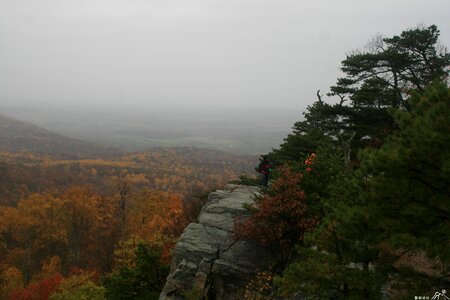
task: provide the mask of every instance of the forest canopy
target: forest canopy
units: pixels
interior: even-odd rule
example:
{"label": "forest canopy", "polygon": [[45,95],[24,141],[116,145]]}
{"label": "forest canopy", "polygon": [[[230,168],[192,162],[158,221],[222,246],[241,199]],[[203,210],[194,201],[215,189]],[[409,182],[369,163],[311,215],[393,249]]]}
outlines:
{"label": "forest canopy", "polygon": [[204,200],[204,194],[251,170],[253,157],[238,156],[210,150],[189,148],[161,149],[112,157],[70,158],[30,152],[0,152],[0,282],[0,299],[120,299],[142,297],[149,299],[157,299],[166,278],[171,257],[170,250],[187,224],[195,220]]}

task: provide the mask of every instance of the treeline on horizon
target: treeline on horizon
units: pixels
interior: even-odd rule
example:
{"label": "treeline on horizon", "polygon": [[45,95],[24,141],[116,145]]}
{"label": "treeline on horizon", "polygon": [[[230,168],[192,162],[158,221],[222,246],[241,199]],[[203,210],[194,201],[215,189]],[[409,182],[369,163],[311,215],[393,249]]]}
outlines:
{"label": "treeline on horizon", "polygon": [[62,159],[59,155],[55,156],[29,152],[0,152],[0,299],[106,299],[137,299],[137,294],[142,299],[157,299],[166,279],[171,258],[170,249],[189,222],[195,221],[200,208],[205,201],[205,194],[213,189],[220,188],[243,172],[251,172],[254,158],[229,154],[205,149],[183,148],[170,148],[130,154],[109,158]]}
{"label": "treeline on horizon", "polygon": [[252,214],[251,218],[236,224],[235,239],[254,240],[272,250],[277,258],[272,269],[265,270],[247,284],[245,299],[274,299],[280,296],[285,297],[302,296],[306,299],[411,299],[415,297],[429,297],[450,287],[450,100],[449,78],[450,56],[445,47],[438,42],[439,31],[435,25],[405,30],[400,35],[373,38],[364,50],[354,52],[342,61],[343,78],[339,78],[326,96],[317,91],[317,99],[304,113],[304,120],[294,124],[293,131],[279,148],[267,154],[274,169],[272,182],[250,210]]}

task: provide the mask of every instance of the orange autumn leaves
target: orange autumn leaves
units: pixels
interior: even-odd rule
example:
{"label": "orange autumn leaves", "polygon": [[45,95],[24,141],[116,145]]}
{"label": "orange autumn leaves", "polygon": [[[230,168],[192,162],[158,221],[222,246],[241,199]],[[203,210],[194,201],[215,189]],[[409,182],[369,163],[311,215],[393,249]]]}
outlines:
{"label": "orange autumn leaves", "polygon": [[29,297],[28,288],[35,291],[48,285],[55,274],[61,274],[64,281],[74,268],[102,275],[117,271],[120,267],[133,267],[136,258],[135,251],[138,244],[142,243],[156,250],[164,263],[170,262],[170,250],[188,223],[196,218],[199,202],[196,195],[201,195],[206,191],[223,185],[243,172],[252,170],[253,159],[249,157],[239,157],[203,149],[180,148],[176,149],[158,149],[141,153],[135,153],[113,158],[95,159],[63,159],[37,154],[0,152],[0,172],[2,179],[0,186],[0,299],[7,299],[9,294],[15,291],[15,297]]}
{"label": "orange autumn leaves", "polygon": [[94,187],[95,191],[103,194],[108,192],[113,182],[119,180],[124,180],[131,183],[136,188],[148,188],[188,196],[194,194],[198,194],[216,187],[221,187],[229,181],[237,178],[240,174],[252,172],[255,157],[239,156],[203,149],[178,148],[176,149],[156,149],[146,152],[134,153],[107,159],[62,159],[31,153],[12,153],[0,151],[0,171],[2,182],[0,186],[0,205],[11,206],[16,206],[18,201],[32,193],[52,189],[62,191],[73,186],[82,186],[88,184]]}
{"label": "orange autumn leaves", "polygon": [[60,284],[63,279],[60,274],[55,274],[40,281],[32,283],[24,289],[17,289],[12,291],[8,296],[8,300],[41,300],[48,299],[51,294],[55,292],[57,288]]}
{"label": "orange autumn leaves", "polygon": [[1,263],[16,265],[15,261],[21,261],[21,268],[27,281],[37,274],[47,259],[56,256],[61,258],[64,266],[76,266],[83,267],[88,266],[100,270],[107,270],[111,265],[110,257],[107,253],[107,249],[112,248],[116,236],[115,227],[116,222],[114,214],[115,204],[105,197],[95,194],[90,187],[85,186],[70,188],[60,195],[56,195],[49,193],[33,194],[20,201],[17,208],[10,207],[2,211],[2,222],[4,226],[0,232],[2,238],[8,249],[8,253]]}
{"label": "orange autumn leaves", "polygon": [[[127,225],[123,227],[119,199],[116,195],[98,195],[88,186],[70,188],[60,195],[55,195],[50,193],[34,194],[20,201],[17,207],[8,207],[0,210],[0,230],[2,263],[0,265],[0,273],[16,271],[20,284],[10,284],[16,289],[31,281],[36,282],[42,278],[53,278],[55,273],[64,274],[74,267],[103,273],[111,270],[115,263],[115,252],[121,240],[140,239],[161,250],[165,261],[170,259],[170,249],[188,222],[184,216],[182,196],[144,188],[130,193],[125,212]],[[41,285],[32,288],[41,289]],[[41,282],[46,286],[47,282]]]}
{"label": "orange autumn leaves", "polygon": [[170,250],[188,223],[188,219],[185,216],[183,208],[183,201],[181,195],[171,194],[166,192],[143,189],[136,194],[134,199],[130,204],[130,210],[127,223],[127,235],[131,237],[150,241],[151,245],[162,250],[163,254],[163,260],[170,261]]}

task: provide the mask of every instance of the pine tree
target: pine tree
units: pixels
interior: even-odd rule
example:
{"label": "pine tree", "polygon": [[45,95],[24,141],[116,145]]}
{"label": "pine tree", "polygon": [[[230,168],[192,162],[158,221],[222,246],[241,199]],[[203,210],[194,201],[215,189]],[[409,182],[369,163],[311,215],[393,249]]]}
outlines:
{"label": "pine tree", "polygon": [[348,169],[336,175],[328,187],[329,195],[320,201],[325,214],[313,233],[305,236],[305,245],[299,248],[300,259],[290,264],[277,282],[281,292],[287,295],[302,291],[311,296],[322,297],[336,297],[340,299],[380,299],[384,290],[397,294],[395,298],[410,299],[415,295],[422,295],[448,286],[450,275],[450,236],[450,157],[450,88],[441,82],[426,90],[421,94],[417,93],[410,99],[411,111],[395,110],[391,113],[399,128],[395,134],[391,135],[380,149],[368,149],[362,155],[360,168],[355,170]]}
{"label": "pine tree", "polygon": [[162,263],[160,257],[162,256],[154,250],[144,244],[139,244],[136,249],[136,258],[135,267],[123,267],[119,270],[105,277],[104,284],[106,291],[105,295],[107,299],[158,299],[169,270],[168,265]]}
{"label": "pine tree", "polygon": [[449,284],[450,272],[450,195],[450,120],[450,88],[445,84],[439,83],[426,90],[423,94],[415,94],[410,101],[411,111],[395,110],[393,115],[400,129],[397,133],[389,137],[387,141],[380,150],[366,154],[364,170],[371,177],[366,195],[370,217],[371,234],[375,237],[377,242],[385,242],[397,250],[393,256],[407,255],[426,256],[422,259],[429,268],[419,269],[409,264],[401,264],[396,267],[402,278],[398,280],[410,291],[413,287],[440,288]]}
{"label": "pine tree", "polygon": [[338,79],[336,84],[330,88],[329,96],[339,98],[333,104],[327,103],[318,92],[318,100],[312,105],[308,107],[304,115],[304,120],[294,124],[293,133],[289,135],[279,149],[273,151],[270,155],[271,161],[277,163],[296,160],[303,160],[308,153],[315,152],[319,146],[332,143],[342,152],[346,163],[350,165],[350,160],[355,158],[358,150],[364,148],[369,142],[373,146],[379,147],[384,141],[386,137],[397,129],[397,125],[388,111],[392,108],[404,110],[411,110],[408,99],[413,91],[422,91],[435,80],[443,80],[447,78],[450,65],[450,55],[445,48],[438,43],[439,30],[433,25],[426,28],[421,27],[404,31],[399,35],[388,38],[377,37],[371,41],[365,51],[355,51],[343,60],[341,68],[345,76]]}

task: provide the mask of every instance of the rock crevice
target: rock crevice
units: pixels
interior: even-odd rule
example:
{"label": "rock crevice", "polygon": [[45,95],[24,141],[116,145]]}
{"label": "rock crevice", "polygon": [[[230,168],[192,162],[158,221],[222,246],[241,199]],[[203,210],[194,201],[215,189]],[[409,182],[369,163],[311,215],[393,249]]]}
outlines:
{"label": "rock crevice", "polygon": [[209,194],[207,203],[202,209],[198,219],[198,223],[191,223],[185,229],[173,250],[173,258],[170,272],[163,290],[160,296],[160,300],[167,300],[184,299],[193,297],[199,299],[205,298],[212,299],[242,299],[246,282],[259,270],[269,266],[271,259],[270,255],[256,244],[248,241],[234,241],[231,236],[236,218],[248,216],[248,211],[244,208],[244,204],[252,204],[259,193],[259,188],[239,185],[229,185],[223,190],[219,190]]}

